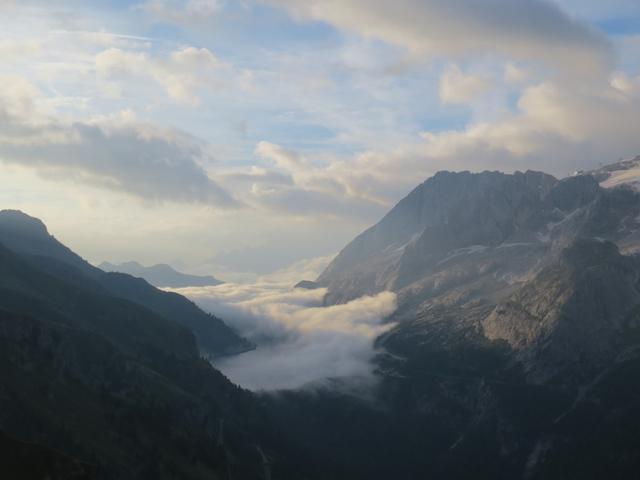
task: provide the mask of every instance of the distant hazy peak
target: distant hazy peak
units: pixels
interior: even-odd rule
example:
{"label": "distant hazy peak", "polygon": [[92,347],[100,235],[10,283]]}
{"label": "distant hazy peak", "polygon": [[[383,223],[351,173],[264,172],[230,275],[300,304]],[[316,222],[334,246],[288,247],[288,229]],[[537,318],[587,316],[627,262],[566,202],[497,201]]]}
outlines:
{"label": "distant hazy peak", "polygon": [[[132,267],[135,268],[144,268],[141,264],[135,261],[129,261],[124,263],[120,266],[130,268]],[[111,264],[114,266],[117,266],[115,265]]]}
{"label": "distant hazy peak", "polygon": [[303,280],[294,285],[294,288],[304,289],[308,290],[312,290],[322,288],[322,287],[315,282],[307,280]]}
{"label": "distant hazy peak", "polygon": [[135,261],[129,261],[121,264],[115,264],[108,262],[103,262],[98,267],[104,271],[124,273],[145,279],[154,286],[159,287],[164,287],[177,288],[193,286],[215,286],[224,282],[212,276],[202,276],[185,274],[176,270],[168,264],[158,264],[147,267]]}

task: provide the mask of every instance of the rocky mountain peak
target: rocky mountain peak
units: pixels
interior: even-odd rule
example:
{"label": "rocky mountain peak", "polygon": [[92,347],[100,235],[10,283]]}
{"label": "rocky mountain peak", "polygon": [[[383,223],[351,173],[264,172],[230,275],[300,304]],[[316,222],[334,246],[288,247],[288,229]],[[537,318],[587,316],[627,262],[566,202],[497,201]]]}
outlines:
{"label": "rocky mountain peak", "polygon": [[592,201],[599,192],[600,188],[596,179],[590,175],[578,175],[566,178],[556,183],[553,188],[549,191],[549,199],[551,204],[564,212],[572,211]]}

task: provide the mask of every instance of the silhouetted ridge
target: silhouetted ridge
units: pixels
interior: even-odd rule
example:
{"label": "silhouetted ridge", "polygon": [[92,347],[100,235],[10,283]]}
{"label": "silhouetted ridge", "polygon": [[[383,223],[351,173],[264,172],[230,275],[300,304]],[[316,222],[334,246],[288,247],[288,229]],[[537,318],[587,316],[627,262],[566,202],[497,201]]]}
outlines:
{"label": "silhouetted ridge", "polygon": [[212,276],[202,276],[185,274],[177,271],[170,266],[165,264],[157,264],[146,268],[134,260],[117,265],[106,262],[101,263],[99,267],[104,271],[125,273],[137,277],[143,278],[156,287],[162,287],[178,288],[194,286],[215,286],[224,283]]}
{"label": "silhouetted ridge", "polygon": [[38,220],[18,211],[1,211],[0,216],[0,242],[12,251],[32,257],[34,262],[53,276],[65,280],[73,279],[82,282],[85,288],[93,288],[136,303],[171,321],[184,326],[193,332],[203,353],[212,357],[236,353],[252,349],[253,345],[243,339],[220,319],[204,312],[189,300],[179,295],[159,290],[142,280],[123,274],[107,273],[91,265],[47,233],[46,227]]}

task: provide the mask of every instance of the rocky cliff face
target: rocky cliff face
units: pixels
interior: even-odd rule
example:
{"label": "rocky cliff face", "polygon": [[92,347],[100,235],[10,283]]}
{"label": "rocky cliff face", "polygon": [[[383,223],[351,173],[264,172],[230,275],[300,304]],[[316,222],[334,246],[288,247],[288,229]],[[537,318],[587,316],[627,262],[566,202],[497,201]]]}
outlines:
{"label": "rocky cliff face", "polygon": [[625,346],[624,332],[638,329],[637,309],[640,304],[640,265],[636,259],[620,255],[615,244],[606,241],[579,239],[561,253],[558,259],[538,273],[534,278],[498,304],[481,323],[486,338],[505,340],[516,353],[516,357],[524,365],[530,379],[537,382],[557,380],[564,376],[565,380],[578,383],[592,377],[615,359]]}
{"label": "rocky cliff face", "polygon": [[484,297],[500,297],[532,277],[574,240],[581,237],[606,239],[615,242],[624,253],[633,253],[640,245],[640,196],[630,188],[603,189],[592,175],[581,175],[560,180],[539,172],[516,173],[512,175],[495,172],[485,172],[478,174],[441,172],[418,187],[389,212],[378,224],[366,231],[345,247],[318,279],[318,284],[328,287],[327,303],[340,303],[360,296],[386,290],[396,291],[408,303],[420,303],[447,290],[463,288],[469,292],[479,290]]}
{"label": "rocky cliff face", "polygon": [[559,181],[550,176],[536,171],[509,175],[498,172],[484,172],[479,174],[440,172],[419,186],[397,205],[376,225],[359,236],[343,250],[318,279],[318,283],[329,288],[328,302],[345,301],[363,294],[387,289],[398,290],[424,277],[424,272],[453,256],[477,252],[482,248],[493,248],[507,244],[527,242],[540,242],[536,235],[551,221],[561,219],[561,213],[553,211],[553,205],[548,205],[549,193]]}
{"label": "rocky cliff face", "polygon": [[[403,448],[398,452],[382,446],[377,453],[375,472],[387,468],[387,476],[461,478],[543,479],[616,477],[634,479],[640,466],[636,431],[640,426],[637,376],[640,371],[640,270],[640,194],[620,178],[633,179],[637,160],[561,180],[539,173],[440,173],[419,186],[380,222],[349,243],[317,281],[329,289],[327,303],[343,302],[360,295],[388,289],[398,293],[399,309],[388,319],[396,325],[377,340],[378,398],[386,407],[386,419],[370,416],[365,410],[357,416],[371,436],[381,429]],[[318,422],[312,412],[306,411],[300,421]],[[326,439],[339,426],[328,419]],[[358,438],[373,450],[377,446],[363,436]]]}
{"label": "rocky cliff face", "polygon": [[[507,343],[533,380],[547,381],[562,373],[564,366],[579,364],[587,376],[612,358],[622,328],[632,328],[625,319],[640,302],[636,288],[638,264],[632,256],[640,247],[640,193],[625,185],[604,189],[598,182],[598,175],[578,175],[561,180],[536,172],[508,174],[488,172],[478,174],[441,172],[418,187],[389,212],[379,223],[362,234],[344,249],[318,279],[318,283],[328,287],[327,303],[333,303],[384,290],[398,292],[399,308],[391,320],[398,324],[383,340],[403,338],[405,344],[418,343],[435,328],[449,339],[461,334]],[[442,323],[444,317],[454,319]]]}

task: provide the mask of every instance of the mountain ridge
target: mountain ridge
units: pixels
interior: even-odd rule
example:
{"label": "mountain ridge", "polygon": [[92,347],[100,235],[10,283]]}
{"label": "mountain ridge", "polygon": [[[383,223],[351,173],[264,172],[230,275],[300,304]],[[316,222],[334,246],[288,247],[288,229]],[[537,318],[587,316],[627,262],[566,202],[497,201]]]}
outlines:
{"label": "mountain ridge", "polygon": [[[137,303],[114,295],[105,288],[87,282],[87,277],[79,272],[59,274],[56,259],[17,253],[0,244],[0,415],[0,441],[6,448],[32,455],[33,465],[24,456],[13,458],[3,465],[25,476],[30,472],[55,478],[73,478],[108,479],[227,478],[232,456],[243,461],[233,467],[241,478],[260,479],[264,469],[253,445],[258,444],[275,456],[284,451],[272,434],[273,427],[254,396],[234,385],[201,356],[194,335],[188,328]],[[225,426],[225,444],[217,443],[221,421]],[[278,468],[287,469],[287,461],[281,461]],[[69,270],[77,270],[71,264],[65,264]]]}
{"label": "mountain ridge", "polygon": [[[440,173],[417,187],[377,225],[365,231],[316,282],[304,282],[297,287],[328,287],[327,304],[344,302],[360,294],[389,288],[397,293],[398,309],[386,319],[390,327],[374,341],[374,382],[364,393],[338,381],[307,390],[252,395],[233,385],[201,358],[190,330],[148,308],[159,297],[145,298],[150,286],[142,279],[78,268],[58,258],[0,248],[0,365],[0,429],[28,440],[58,445],[83,464],[111,465],[135,478],[230,478],[283,478],[370,480],[428,478],[525,480],[635,478],[640,467],[640,389],[637,379],[640,372],[640,192],[626,185],[603,187],[594,175],[578,175],[559,180],[540,172],[461,174]],[[75,405],[82,422],[67,414]]]}
{"label": "mountain ridge", "polygon": [[127,274],[144,279],[151,284],[159,288],[179,288],[195,286],[216,286],[225,283],[213,276],[203,276],[186,274],[178,271],[169,265],[165,264],[157,264],[149,266],[144,266],[134,260],[119,264],[113,264],[109,262],[103,262],[97,267],[108,272],[115,272]]}
{"label": "mountain ridge", "polygon": [[[417,187],[386,214],[382,220],[359,235],[344,248],[317,279],[318,284],[329,289],[325,303],[342,303],[364,294],[374,294],[384,290],[401,291],[422,280],[423,272],[450,258],[493,248],[528,245],[557,252],[577,235],[597,235],[596,229],[601,227],[601,234],[611,236],[626,252],[638,248],[640,231],[637,219],[623,218],[637,202],[634,192],[624,188],[603,189],[592,175],[578,175],[559,180],[541,172],[528,171],[511,174],[496,172],[468,173],[440,172]],[[628,230],[626,236],[616,233],[607,223],[617,222],[621,230]],[[619,211],[606,205],[615,202]],[[606,212],[612,217],[608,220],[604,218]]]}
{"label": "mountain ridge", "polygon": [[[398,310],[387,319],[391,328],[376,340],[378,391],[389,413],[385,431],[402,438],[403,451],[379,463],[389,477],[405,471],[404,477],[533,479],[568,478],[634,478],[640,464],[636,454],[640,445],[633,432],[640,428],[637,375],[640,370],[640,196],[634,185],[602,183],[603,179],[588,172],[559,180],[545,174],[439,173],[416,188],[375,225],[353,239],[318,279],[319,284],[328,289],[325,304],[343,303],[359,295],[389,289],[397,293]],[[363,412],[361,420],[380,426]],[[388,450],[380,446],[376,454],[383,458]],[[326,439],[338,424],[327,425]],[[399,226],[400,232],[384,231]]]}
{"label": "mountain ridge", "polygon": [[222,320],[201,310],[191,301],[175,293],[158,290],[143,280],[125,274],[105,272],[93,266],[58,241],[49,233],[42,222],[21,212],[0,210],[0,242],[11,250],[31,258],[42,268],[47,268],[48,273],[63,279],[74,277],[82,280],[83,284],[98,290],[106,290],[112,295],[137,303],[179,324],[185,325],[195,334],[200,348],[204,354],[212,357],[237,353],[252,349],[253,345],[227,326]]}

